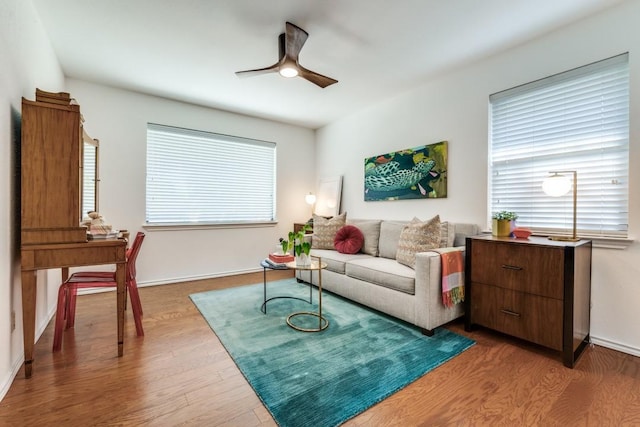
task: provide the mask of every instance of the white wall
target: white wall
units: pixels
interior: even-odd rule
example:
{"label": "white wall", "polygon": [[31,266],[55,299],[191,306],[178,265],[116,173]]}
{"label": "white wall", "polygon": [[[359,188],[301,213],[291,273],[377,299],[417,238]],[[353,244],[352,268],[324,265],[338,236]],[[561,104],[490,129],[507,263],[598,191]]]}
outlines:
{"label": "white wall", "polygon": [[[46,87],[52,91],[63,91],[64,78],[59,65],[30,1],[18,0],[0,0],[0,229],[0,399],[5,395],[12,380],[23,362],[21,291],[19,250],[19,180],[16,154],[19,148],[21,97],[35,99],[35,87]],[[38,306],[36,316],[37,334],[41,332],[49,318],[51,305],[55,300],[55,289],[47,285],[47,273],[42,271],[38,278]],[[11,312],[16,313],[16,330],[11,330]]]}
{"label": "white wall", "polygon": [[[119,90],[75,80],[66,81],[37,15],[29,0],[0,0],[0,181],[0,400],[5,395],[23,361],[21,290],[19,250],[19,182],[16,176],[16,153],[19,148],[21,97],[34,100],[36,87],[52,92],[67,91],[79,101],[88,133],[101,141],[101,166],[100,210],[114,227],[129,230],[133,233],[142,229],[144,218],[146,134],[146,123],[151,122],[192,128],[276,142],[278,175],[277,201],[278,225],[256,228],[177,231],[149,231],[138,260],[138,276],[141,285],[154,284],[255,271],[259,268],[259,261],[275,248],[279,237],[291,231],[293,222],[307,221],[310,209],[304,202],[304,195],[314,190],[315,176],[313,159],[315,134],[312,130]],[[54,313],[60,274],[59,270],[38,273],[38,294],[36,312],[36,341]],[[17,328],[11,332],[11,311],[16,313]],[[34,370],[37,376],[37,359]]]}
{"label": "white wall", "polygon": [[85,128],[89,135],[100,140],[100,212],[115,229],[129,229],[132,235],[142,229],[145,218],[145,193],[146,127],[149,122],[208,131],[270,141],[277,143],[277,209],[279,223],[275,226],[175,231],[146,230],[147,235],[137,262],[138,283],[142,285],[164,283],[256,271],[262,258],[275,249],[279,237],[291,231],[293,222],[307,221],[310,209],[304,202],[304,195],[314,190],[315,176],[313,160],[299,161],[313,158],[315,134],[312,130],[188,104],[69,79],[66,88],[78,102],[85,120]]}
{"label": "white wall", "polygon": [[[640,46],[640,29],[636,22],[640,12],[640,2],[628,1],[618,7],[499,55],[449,72],[412,91],[326,126],[317,132],[317,172],[319,176],[343,174],[343,209],[350,217],[371,218],[410,219],[415,216],[425,219],[437,213],[445,220],[472,222],[485,228],[487,221],[488,96],[493,93],[624,52],[630,51],[631,108],[630,115],[630,235],[640,237]],[[640,302],[640,244],[634,243],[625,250],[594,249],[592,269],[592,313],[591,334],[594,342],[640,356],[640,331],[637,307]],[[438,142],[449,140],[448,179],[448,199],[371,202],[363,202],[363,158],[400,149]]]}

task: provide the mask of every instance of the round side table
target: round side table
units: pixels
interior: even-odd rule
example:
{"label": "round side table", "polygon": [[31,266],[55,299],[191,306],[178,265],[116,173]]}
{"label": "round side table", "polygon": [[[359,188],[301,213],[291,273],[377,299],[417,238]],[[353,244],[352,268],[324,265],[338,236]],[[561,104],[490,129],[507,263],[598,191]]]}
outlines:
{"label": "round side table", "polygon": [[[304,270],[309,271],[312,275],[314,271],[318,272],[318,312],[305,311],[292,313],[287,318],[287,324],[292,328],[299,331],[308,332],[319,332],[325,329],[329,326],[328,320],[322,316],[322,270],[328,267],[326,263],[322,262],[321,258],[312,256],[312,261],[310,265],[304,266],[296,265],[295,261],[286,264],[287,268],[295,270]],[[298,326],[293,323],[293,319],[299,316],[313,316],[318,318],[318,328],[306,328]]]}

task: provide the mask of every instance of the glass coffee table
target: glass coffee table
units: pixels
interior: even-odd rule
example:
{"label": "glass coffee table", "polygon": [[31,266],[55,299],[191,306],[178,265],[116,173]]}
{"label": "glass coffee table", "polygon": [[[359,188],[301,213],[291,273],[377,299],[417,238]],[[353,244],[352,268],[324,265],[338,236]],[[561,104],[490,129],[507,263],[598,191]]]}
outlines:
{"label": "glass coffee table", "polygon": [[[308,332],[319,332],[325,329],[329,326],[328,320],[322,316],[322,270],[326,268],[327,264],[323,262],[320,257],[312,256],[311,264],[307,266],[296,265],[295,261],[286,263],[286,267],[294,270],[309,271],[310,275],[310,284],[312,280],[313,271],[317,271],[318,277],[318,312],[307,311],[295,312],[289,315],[286,320],[287,324],[292,328],[299,331]],[[296,318],[303,316],[312,316],[318,318],[318,327],[310,328],[302,327],[297,325],[292,321]]]}

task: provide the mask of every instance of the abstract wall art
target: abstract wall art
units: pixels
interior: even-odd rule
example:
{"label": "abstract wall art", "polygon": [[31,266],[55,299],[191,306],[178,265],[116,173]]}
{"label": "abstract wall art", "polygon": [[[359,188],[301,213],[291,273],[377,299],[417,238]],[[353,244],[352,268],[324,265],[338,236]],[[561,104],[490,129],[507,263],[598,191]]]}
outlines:
{"label": "abstract wall art", "polygon": [[448,144],[446,140],[437,143],[403,150],[366,158],[364,164],[364,201],[370,201],[437,198],[447,198],[447,152]]}

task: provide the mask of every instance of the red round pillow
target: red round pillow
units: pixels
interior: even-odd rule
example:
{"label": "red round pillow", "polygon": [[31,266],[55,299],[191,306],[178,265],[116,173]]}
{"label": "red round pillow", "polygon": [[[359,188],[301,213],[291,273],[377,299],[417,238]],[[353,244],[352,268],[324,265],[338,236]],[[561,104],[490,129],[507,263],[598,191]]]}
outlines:
{"label": "red round pillow", "polygon": [[354,254],[360,251],[364,242],[364,235],[358,228],[352,225],[346,225],[339,229],[334,239],[334,246],[338,252],[348,254]]}

